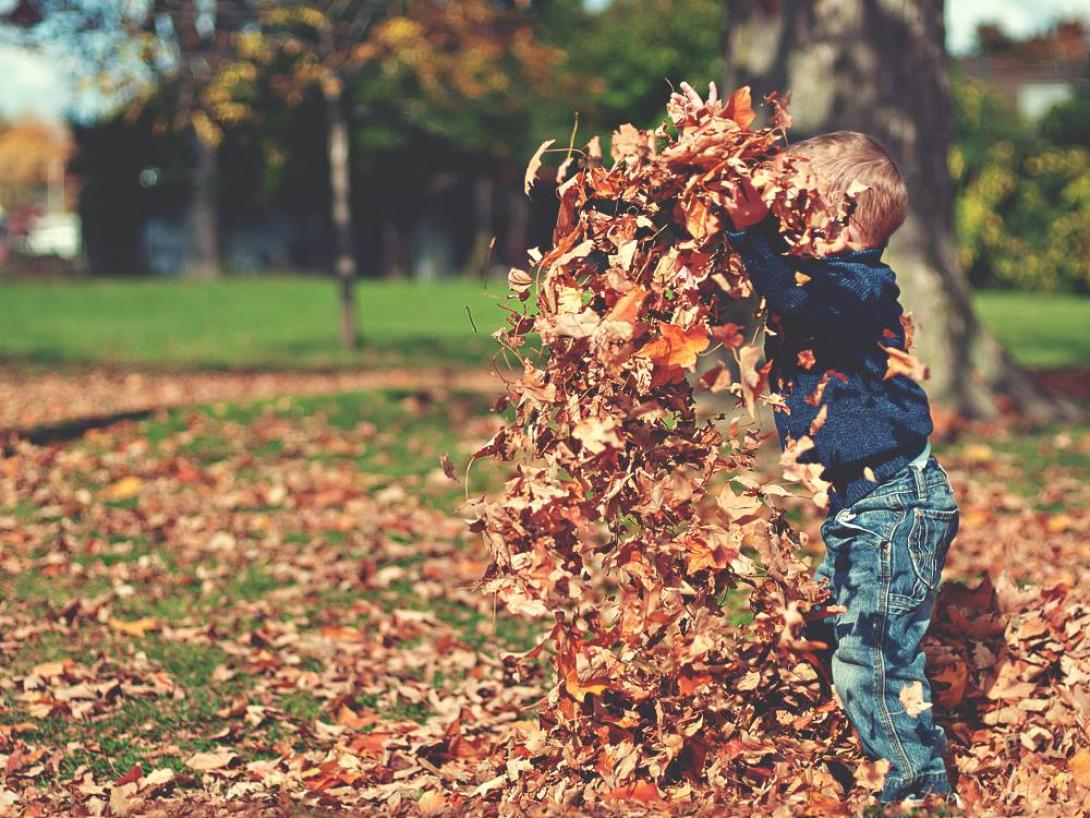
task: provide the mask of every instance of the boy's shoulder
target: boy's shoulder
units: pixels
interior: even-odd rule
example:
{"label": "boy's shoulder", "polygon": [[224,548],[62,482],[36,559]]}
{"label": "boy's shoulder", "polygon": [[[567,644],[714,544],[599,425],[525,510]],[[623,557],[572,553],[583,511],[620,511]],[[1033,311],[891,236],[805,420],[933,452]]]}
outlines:
{"label": "boy's shoulder", "polygon": [[884,246],[854,250],[850,250],[827,255],[791,255],[802,267],[819,272],[842,273],[849,271],[856,274],[864,274],[895,279],[895,273],[884,259]]}

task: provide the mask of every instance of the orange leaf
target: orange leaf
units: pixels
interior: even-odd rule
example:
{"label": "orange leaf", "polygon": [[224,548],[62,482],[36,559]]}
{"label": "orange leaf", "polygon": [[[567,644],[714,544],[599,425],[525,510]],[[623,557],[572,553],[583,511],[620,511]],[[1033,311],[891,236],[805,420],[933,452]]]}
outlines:
{"label": "orange leaf", "polygon": [[919,361],[916,357],[905,351],[896,347],[880,345],[888,356],[887,371],[883,380],[887,380],[899,375],[906,376],[917,381],[926,379],[929,374],[928,368]]}
{"label": "orange leaf", "polygon": [[639,310],[647,294],[646,290],[639,285],[635,285],[619,297],[606,316],[606,320],[634,323],[639,315]]}
{"label": "orange leaf", "polygon": [[355,752],[367,754],[379,754],[385,751],[387,745],[396,734],[389,732],[374,732],[362,734],[351,741],[350,746]]}
{"label": "orange leaf", "polygon": [[642,780],[612,790],[605,794],[604,798],[608,800],[629,800],[645,802],[656,802],[662,800],[662,796],[654,782]]}
{"label": "orange leaf", "polygon": [[679,379],[686,370],[691,371],[695,366],[698,354],[708,347],[709,341],[707,330],[703,326],[698,324],[688,330],[676,325],[665,323],[661,325],[661,335],[640,349],[639,356],[651,359],[657,369],[655,381],[659,384],[668,383]]}
{"label": "orange leaf", "polygon": [[610,688],[608,680],[594,679],[585,682],[580,679],[577,666],[577,657],[573,651],[578,650],[578,646],[574,645],[569,649],[557,651],[556,658],[556,664],[562,675],[564,689],[579,702],[583,702],[587,694],[598,695]]}
{"label": "orange leaf", "polygon": [[722,229],[722,222],[701,198],[693,196],[685,202],[679,202],[677,206],[680,211],[687,230],[694,239],[701,241],[712,235],[718,234]]}
{"label": "orange leaf", "polygon": [[733,92],[729,99],[724,112],[726,117],[734,121],[744,130],[748,129],[756,117],[752,107],[751,91],[749,86],[743,86]]}

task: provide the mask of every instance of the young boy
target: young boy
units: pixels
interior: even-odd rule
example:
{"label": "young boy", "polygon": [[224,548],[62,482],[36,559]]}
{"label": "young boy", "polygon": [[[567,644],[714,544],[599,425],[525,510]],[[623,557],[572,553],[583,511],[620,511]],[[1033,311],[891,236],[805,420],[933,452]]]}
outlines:
{"label": "young boy", "polygon": [[[816,447],[800,458],[824,465],[824,478],[832,483],[830,512],[821,529],[827,552],[816,574],[829,582],[833,602],[847,609],[832,621],[832,675],[839,697],[869,756],[888,759],[890,766],[879,799],[886,803],[951,792],[944,763],[945,737],[933,720],[921,641],[928,627],[947,550],[958,529],[958,509],[946,474],[929,452],[932,424],[927,397],[919,385],[902,374],[886,379],[888,355],[883,347],[904,348],[903,312],[893,271],[881,261],[884,247],[907,213],[907,189],[894,162],[880,145],[861,133],[835,132],[798,143],[789,152],[809,160],[810,167],[836,201],[855,180],[865,185],[847,228],[815,258],[786,255],[777,222],[754,196],[740,193],[727,208],[736,228],[727,235],[742,256],[753,285],[770,309],[765,355],[773,362],[770,387],[783,397],[788,411],[776,411],[775,420],[782,444],[806,435],[821,406],[827,406],[827,420],[812,437]],[[683,83],[684,104],[704,105],[699,96]],[[840,376],[827,378],[820,402],[812,399],[830,369]],[[707,104],[715,104],[713,87]]]}

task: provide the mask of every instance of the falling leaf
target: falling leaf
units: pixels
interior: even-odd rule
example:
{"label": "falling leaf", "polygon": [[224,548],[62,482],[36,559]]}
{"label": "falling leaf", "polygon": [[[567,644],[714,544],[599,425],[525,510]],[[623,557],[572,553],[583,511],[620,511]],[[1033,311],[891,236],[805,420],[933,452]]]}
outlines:
{"label": "falling leaf", "polygon": [[448,454],[443,453],[440,458],[441,467],[444,475],[450,479],[457,481],[458,479],[454,465]]}
{"label": "falling leaf", "polygon": [[929,375],[928,368],[921,363],[912,355],[897,347],[881,346],[888,356],[887,370],[884,377],[885,380],[901,375],[905,376],[917,381],[925,380]]}
{"label": "falling leaf", "polygon": [[687,329],[673,324],[663,323],[660,328],[661,332],[660,336],[642,347],[638,354],[651,360],[662,375],[657,380],[661,383],[668,383],[681,377],[685,371],[694,369],[699,354],[710,344],[707,330],[701,326],[695,326]]}
{"label": "falling leaf", "polygon": [[529,196],[541,166],[544,153],[555,143],[556,139],[550,139],[543,142],[534,153],[528,163],[524,177],[524,191],[525,195]]}
{"label": "falling leaf", "polygon": [[734,323],[727,323],[712,327],[711,333],[713,338],[726,348],[731,349],[737,348],[743,345],[745,341],[744,330],[744,326]]}
{"label": "falling leaf", "polygon": [[517,294],[522,294],[527,292],[534,281],[528,273],[520,269],[512,267],[509,272],[508,277],[508,284],[511,291]]}

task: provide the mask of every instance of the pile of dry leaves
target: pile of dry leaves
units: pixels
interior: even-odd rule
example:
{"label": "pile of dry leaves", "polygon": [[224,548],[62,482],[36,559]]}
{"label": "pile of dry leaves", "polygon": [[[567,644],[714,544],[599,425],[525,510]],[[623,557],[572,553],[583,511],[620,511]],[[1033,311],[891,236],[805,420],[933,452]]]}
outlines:
{"label": "pile of dry leaves", "polygon": [[[534,259],[533,273],[511,270],[509,286],[524,306],[496,336],[523,369],[498,408],[513,408],[513,420],[476,454],[515,464],[502,497],[475,507],[473,529],[482,532],[493,557],[485,585],[513,613],[551,620],[549,635],[528,657],[550,646],[557,671],[533,741],[512,745],[502,804],[604,809],[667,803],[691,813],[713,804],[766,815],[853,814],[870,804],[884,767],[863,760],[800,628],[824,598],[776,501],[789,491],[752,471],[759,430],[743,416],[698,416],[694,388],[686,376],[714,344],[730,352],[736,367],[720,362],[699,379],[700,389],[734,394],[752,417],[757,401],[775,402],[764,390],[768,366],[737,325],[720,321],[724,303],[751,293],[744,268],[724,235],[724,202],[745,179],[756,188],[798,253],[839,230],[845,207],[823,201],[806,167],[780,152],[789,117],[774,97],[770,127],[754,130],[748,89],[741,89],[723,106],[669,110],[674,124],[648,133],[626,126],[612,137],[613,166],[604,168],[597,140],[561,166],[560,205],[553,250]],[[947,594],[934,649],[941,704],[960,707],[953,733],[968,746],[957,766],[974,777],[966,801],[1018,815],[1034,794],[1018,778],[1023,751],[1044,764],[1024,772],[1053,804],[1081,798],[1078,781],[1087,687],[1077,663],[1087,620],[1062,589],[1003,598],[1005,617],[972,626],[965,603],[989,592]],[[815,467],[797,461],[812,441],[803,437],[783,457],[784,478],[799,480],[819,503],[826,488]],[[731,604],[746,597],[752,618],[740,627]],[[1038,625],[1038,641],[1025,640],[1023,620]],[[527,183],[536,171],[547,142],[531,162]],[[1062,672],[1065,700],[1051,696]],[[819,433],[823,412],[809,432]]]}

